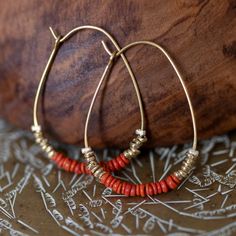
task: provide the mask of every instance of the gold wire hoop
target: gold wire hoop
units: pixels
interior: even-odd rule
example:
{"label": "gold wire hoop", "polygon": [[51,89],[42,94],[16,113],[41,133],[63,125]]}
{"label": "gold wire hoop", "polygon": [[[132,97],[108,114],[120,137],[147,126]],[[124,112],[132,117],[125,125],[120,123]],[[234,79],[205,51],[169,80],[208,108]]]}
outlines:
{"label": "gold wire hoop", "polygon": [[[192,150],[194,150],[195,151],[197,147],[197,134],[196,121],[194,111],[190,97],[186,86],[183,78],[181,74],[178,69],[173,60],[167,52],[163,47],[153,42],[149,41],[139,41],[128,44],[124,47],[116,52],[115,56],[117,57],[122,55],[125,51],[132,47],[136,45],[144,44],[152,46],[160,50],[168,60],[176,73],[179,80],[181,84],[187,99],[188,104],[191,115],[193,130],[193,141]],[[89,141],[85,140],[85,147],[88,147],[88,142]],[[87,137],[87,129],[85,126],[85,137]],[[97,93],[95,93],[94,96],[93,100],[95,100],[96,99]],[[88,116],[90,116],[90,112],[89,111]]]}
{"label": "gold wire hoop", "polygon": [[[119,56],[123,53],[128,49],[135,45],[142,44],[150,45],[158,49],[163,53],[170,63],[176,73],[179,80],[184,90],[186,96],[190,111],[192,120],[193,130],[193,144],[191,149],[189,149],[181,166],[179,170],[175,171],[173,174],[180,180],[187,177],[195,166],[199,153],[196,149],[197,145],[197,135],[196,122],[193,108],[192,104],[187,88],[181,75],[177,67],[172,59],[165,49],[159,45],[153,42],[149,41],[138,41],[129,44],[118,51],[112,56]],[[105,183],[102,181],[102,177],[109,178],[106,176],[110,176],[109,182],[112,179],[113,182],[118,181],[117,179],[113,177],[101,166],[99,164],[96,159],[96,155],[92,148],[88,146],[88,140],[84,140],[85,144],[85,148],[81,150],[87,163],[87,167],[95,177],[99,178],[99,181]],[[136,143],[130,143],[130,148],[127,152],[127,150],[123,153],[126,158],[132,157],[132,151],[140,152],[137,147]],[[93,98],[87,117],[87,122],[91,114],[91,108],[96,98],[99,89],[99,85],[94,94]],[[87,127],[85,127],[85,136],[87,139]],[[112,186],[107,183],[106,187],[107,186],[111,187]],[[102,78],[100,82],[102,83]]]}
{"label": "gold wire hoop", "polygon": [[[37,89],[34,101],[33,112],[33,124],[31,128],[35,135],[36,140],[41,146],[43,150],[45,150],[49,157],[53,156],[54,151],[52,147],[48,144],[47,140],[43,137],[42,132],[41,126],[39,125],[38,118],[38,108],[39,98],[41,94],[43,88],[47,79],[48,74],[51,68],[58,51],[58,50],[62,44],[76,33],[81,30],[90,29],[98,31],[102,33],[110,40],[118,52],[121,49],[116,41],[108,32],[101,28],[95,26],[87,25],[75,28],[70,31],[64,36],[59,36],[53,31],[50,26],[50,30],[55,40],[54,46],[42,75]],[[144,130],[144,117],[143,106],[141,97],[138,85],[136,79],[128,62],[125,56],[122,53],[121,56],[130,76],[137,96],[140,112],[141,126],[141,130]],[[102,78],[105,77],[108,70],[113,59],[109,61],[109,62],[104,71]]]}

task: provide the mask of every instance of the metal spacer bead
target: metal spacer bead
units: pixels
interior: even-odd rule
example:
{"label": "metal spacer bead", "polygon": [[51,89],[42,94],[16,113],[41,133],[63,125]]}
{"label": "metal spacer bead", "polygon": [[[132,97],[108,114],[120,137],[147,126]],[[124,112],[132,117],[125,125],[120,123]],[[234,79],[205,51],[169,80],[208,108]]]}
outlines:
{"label": "metal spacer bead", "polygon": [[100,170],[100,166],[99,165],[95,166],[95,167],[91,169],[91,172],[94,174],[99,168]]}
{"label": "metal spacer bead", "polygon": [[96,160],[96,159],[95,155],[91,155],[93,156],[85,157],[85,158],[87,162],[88,163],[89,163]]}
{"label": "metal spacer bead", "polygon": [[43,140],[43,138],[36,138],[35,141],[36,143],[40,144]]}
{"label": "metal spacer bead", "polygon": [[183,171],[187,174],[189,174],[192,168],[193,167],[187,166],[182,166],[181,169]]}
{"label": "metal spacer bead", "polygon": [[146,130],[138,129],[134,132],[138,135],[143,136],[147,135],[146,134]]}
{"label": "metal spacer bead", "polygon": [[100,173],[97,178],[100,180],[102,176],[106,173],[108,172],[104,171]]}
{"label": "metal spacer bead", "polygon": [[90,170],[99,165],[98,164],[96,161],[92,161],[87,164],[87,168]]}
{"label": "metal spacer bead", "polygon": [[98,178],[100,174],[104,171],[102,167],[99,168],[99,169],[94,172],[94,176],[97,178]]}
{"label": "metal spacer bead", "polygon": [[132,157],[129,152],[129,150],[125,150],[123,153],[126,158],[130,160],[132,159]]}
{"label": "metal spacer bead", "polygon": [[146,136],[140,137],[142,136],[138,136],[137,139],[142,143],[148,142],[147,141],[147,137]]}
{"label": "metal spacer bead", "polygon": [[85,154],[91,151],[92,151],[91,147],[86,147],[81,149],[82,154]]}
{"label": "metal spacer bead", "polygon": [[189,149],[187,152],[187,154],[189,154],[193,156],[198,157],[199,153],[199,151],[193,149]]}
{"label": "metal spacer bead", "polygon": [[37,125],[32,125],[31,127],[31,131],[34,132],[40,132],[41,130],[41,126]]}
{"label": "metal spacer bead", "polygon": [[55,152],[56,151],[52,150],[51,151],[47,153],[47,154],[50,159],[54,156]]}
{"label": "metal spacer bead", "polygon": [[180,180],[184,179],[183,178],[182,175],[180,175],[179,171],[175,171],[173,174]]}
{"label": "metal spacer bead", "polygon": [[181,169],[181,170],[178,171],[178,172],[182,177],[183,178],[187,177],[187,173]]}

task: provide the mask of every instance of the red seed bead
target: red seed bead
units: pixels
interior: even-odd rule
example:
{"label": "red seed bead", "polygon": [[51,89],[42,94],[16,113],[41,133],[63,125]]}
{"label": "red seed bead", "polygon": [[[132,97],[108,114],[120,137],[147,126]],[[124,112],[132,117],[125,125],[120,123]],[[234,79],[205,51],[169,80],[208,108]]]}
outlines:
{"label": "red seed bead", "polygon": [[119,155],[126,164],[129,164],[130,161],[127,159],[123,153],[122,153]]}
{"label": "red seed bead", "polygon": [[116,192],[119,194],[121,194],[122,189],[122,185],[123,185],[121,181],[118,187]]}
{"label": "red seed bead", "polygon": [[119,186],[121,181],[116,179],[115,183],[113,184],[112,189],[114,192],[117,192],[117,190]]}
{"label": "red seed bead", "polygon": [[112,175],[113,179],[109,185],[109,186],[111,189],[116,181],[116,177],[115,179]]}
{"label": "red seed bead", "polygon": [[153,195],[153,190],[149,183],[147,183],[146,185],[145,183],[145,188],[147,195],[151,195],[149,196]]}
{"label": "red seed bead", "polygon": [[116,171],[115,170],[115,166],[114,168],[113,164],[111,160],[107,162],[107,166],[108,166],[110,172]]}
{"label": "red seed bead", "polygon": [[63,155],[62,154],[57,152],[54,156],[53,159],[57,164],[58,162],[59,161],[63,158]]}
{"label": "red seed bead", "polygon": [[162,189],[160,184],[161,183],[157,182],[155,183],[157,188],[158,194],[161,194],[162,193]]}
{"label": "red seed bead", "polygon": [[140,193],[141,197],[145,197],[145,185],[144,184],[140,184]]}
{"label": "red seed bead", "polygon": [[125,193],[124,193],[126,196],[130,196],[130,193],[132,185],[128,183],[127,182],[125,189]]}
{"label": "red seed bead", "polygon": [[166,182],[168,186],[170,189],[174,189],[177,188],[178,185],[176,184],[171,176],[169,176],[166,178]]}
{"label": "red seed bead", "polygon": [[151,182],[150,185],[152,186],[154,195],[157,195],[158,193],[157,188],[155,183]]}
{"label": "red seed bead", "polygon": [[82,162],[81,165],[81,171],[82,173],[86,173],[86,166],[84,162]]}
{"label": "red seed bead", "polygon": [[125,194],[125,190],[127,183],[128,182],[123,182],[122,187],[121,193],[124,195]]}
{"label": "red seed bead", "polygon": [[178,177],[173,174],[171,175],[172,179],[176,182],[175,183],[179,185],[181,182],[181,181]]}
{"label": "red seed bead", "polygon": [[115,170],[119,170],[120,168],[119,164],[116,159],[113,159],[112,161],[113,167],[114,165]]}
{"label": "red seed bead", "polygon": [[106,179],[105,186],[108,187],[109,187],[110,184],[114,178],[113,176],[109,175],[110,176]]}
{"label": "red seed bead", "polygon": [[120,156],[117,157],[117,162],[118,162],[120,167],[123,168],[127,165],[126,164]]}
{"label": "red seed bead", "polygon": [[136,196],[140,196],[140,185],[138,183],[136,186]]}
{"label": "red seed bead", "polygon": [[136,194],[136,185],[133,184],[130,191],[130,196],[135,196]]}
{"label": "red seed bead", "polygon": [[63,156],[57,164],[59,168],[62,168],[63,165],[65,160],[67,159],[65,158]]}
{"label": "red seed bead", "polygon": [[66,171],[69,171],[71,163],[71,160],[69,158],[65,158],[65,162],[64,160],[62,168]]}
{"label": "red seed bead", "polygon": [[72,172],[74,172],[76,164],[77,164],[77,161],[75,160],[73,160],[71,164],[70,169],[69,171]]}
{"label": "red seed bead", "polygon": [[77,174],[81,174],[80,165],[80,163],[77,163],[75,167],[74,172]]}
{"label": "red seed bead", "polygon": [[104,173],[106,174],[103,174],[100,180],[101,183],[104,184],[105,184],[106,180],[110,175],[109,173]]}
{"label": "red seed bead", "polygon": [[165,180],[161,180],[160,183],[162,191],[163,192],[165,193],[168,192],[168,187]]}

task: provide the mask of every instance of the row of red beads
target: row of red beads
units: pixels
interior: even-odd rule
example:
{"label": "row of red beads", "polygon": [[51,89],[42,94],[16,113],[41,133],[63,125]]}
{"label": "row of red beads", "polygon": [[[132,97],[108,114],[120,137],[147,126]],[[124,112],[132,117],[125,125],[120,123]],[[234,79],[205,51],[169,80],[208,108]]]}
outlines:
{"label": "row of red beads", "polygon": [[158,182],[152,182],[144,184],[131,184],[127,182],[123,181],[120,180],[116,178],[109,173],[105,173],[101,178],[100,182],[106,186],[107,187],[111,188],[114,192],[128,196],[139,196],[144,197],[148,195],[150,195],[150,196],[168,192],[169,191],[177,188],[181,181],[174,175],[170,175],[165,179],[162,180]]}
{"label": "row of red beads", "polygon": [[[177,188],[177,186],[182,182],[174,174],[170,175],[165,179],[158,182],[152,182],[144,184],[131,184],[127,182],[119,180],[110,174],[109,172],[117,171],[123,168],[129,164],[129,160],[123,155],[125,154],[120,154],[119,156],[112,160],[105,162],[98,163],[103,167],[106,172],[101,178],[100,181],[101,183],[110,188],[115,192],[119,194],[123,194],[127,196],[139,196],[143,197],[147,195],[154,195],[164,193]],[[56,164],[59,168],[66,170],[64,171],[72,172],[78,174],[87,174],[91,175],[92,173],[87,168],[85,163],[76,161],[69,158],[63,155],[62,153],[56,152],[52,158],[52,159]]]}
{"label": "row of red beads", "polygon": [[[62,153],[56,152],[55,153],[51,160],[54,161],[58,168],[64,169],[65,171],[72,172],[79,174],[91,174],[89,170],[87,168],[85,163],[74,160],[71,159],[65,156]],[[105,171],[110,172],[118,171],[119,170],[123,168],[130,163],[129,159],[126,158],[122,152],[119,156],[113,159],[106,162],[100,162],[99,165],[103,167]]]}

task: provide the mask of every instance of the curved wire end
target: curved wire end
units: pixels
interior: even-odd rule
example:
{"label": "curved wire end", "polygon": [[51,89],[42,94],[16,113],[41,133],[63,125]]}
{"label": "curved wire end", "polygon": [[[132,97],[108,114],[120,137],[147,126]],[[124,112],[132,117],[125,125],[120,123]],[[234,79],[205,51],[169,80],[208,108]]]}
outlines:
{"label": "curved wire end", "polygon": [[109,55],[110,56],[112,56],[113,53],[108,49],[108,47],[104,41],[102,40],[101,42],[105,50]]}
{"label": "curved wire end", "polygon": [[55,40],[59,39],[58,38],[58,37],[54,31],[53,30],[51,26],[50,25],[49,29],[51,33]]}

